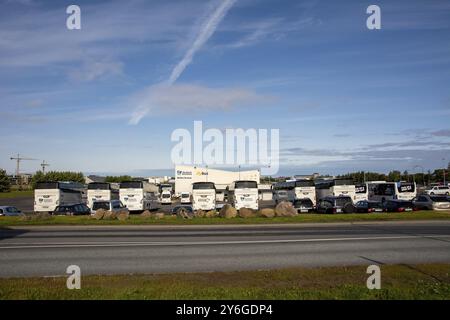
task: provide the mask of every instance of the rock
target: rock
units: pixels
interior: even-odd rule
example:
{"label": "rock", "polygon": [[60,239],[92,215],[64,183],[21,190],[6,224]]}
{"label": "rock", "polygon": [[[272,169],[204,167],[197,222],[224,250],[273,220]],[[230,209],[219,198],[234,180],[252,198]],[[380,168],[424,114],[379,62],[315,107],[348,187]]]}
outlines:
{"label": "rock", "polygon": [[296,216],[298,215],[297,211],[294,207],[292,203],[288,201],[282,201],[277,205],[275,209],[275,213],[277,217],[289,217]]}
{"label": "rock", "polygon": [[94,219],[99,220],[103,219],[106,211],[103,209],[98,209],[93,216]]}
{"label": "rock", "polygon": [[255,211],[249,208],[241,208],[239,211],[239,217],[244,218],[248,218],[255,217],[256,215]]}
{"label": "rock", "polygon": [[223,206],[219,213],[220,217],[228,219],[235,218],[237,215],[237,211],[235,208],[228,204],[227,204]]}
{"label": "rock", "polygon": [[140,214],[141,217],[146,218],[150,218],[152,217],[152,213],[148,210],[146,210]]}
{"label": "rock", "polygon": [[202,218],[205,217],[206,213],[205,211],[201,210],[197,210],[196,212],[195,210],[194,217],[198,218]]}
{"label": "rock", "polygon": [[105,211],[103,218],[103,220],[112,220],[116,219],[116,213],[114,212],[109,211]]}
{"label": "rock", "polygon": [[177,217],[183,219],[192,219],[194,216],[194,214],[190,211],[187,209],[183,208],[179,208],[176,213]]}
{"label": "rock", "polygon": [[215,210],[211,210],[207,212],[206,211],[205,216],[207,218],[213,218],[217,216],[217,211]]}
{"label": "rock", "polygon": [[125,210],[121,211],[117,214],[117,219],[121,221],[127,220],[129,217],[129,211]]}
{"label": "rock", "polygon": [[269,218],[273,218],[275,216],[275,212],[274,209],[270,208],[263,208],[265,209],[261,209],[258,211],[258,215],[262,217]]}

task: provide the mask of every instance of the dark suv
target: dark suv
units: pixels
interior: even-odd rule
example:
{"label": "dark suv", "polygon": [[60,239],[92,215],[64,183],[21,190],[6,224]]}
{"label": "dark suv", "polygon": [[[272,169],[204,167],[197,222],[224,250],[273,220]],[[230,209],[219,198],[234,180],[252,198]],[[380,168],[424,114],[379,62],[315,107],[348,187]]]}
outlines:
{"label": "dark suv", "polygon": [[320,213],[334,214],[335,213],[355,213],[355,208],[352,201],[351,197],[347,196],[340,196],[338,197],[326,197],[319,200],[317,207],[317,212]]}
{"label": "dark suv", "polygon": [[384,210],[383,206],[381,202],[371,201],[364,200],[356,203],[355,208],[356,206],[356,212],[361,213],[362,213],[383,212]]}
{"label": "dark suv", "polygon": [[88,215],[91,213],[90,208],[86,205],[82,203],[78,203],[80,204],[67,205],[57,206],[53,212],[52,214],[55,215]]}
{"label": "dark suv", "polygon": [[384,207],[385,211],[390,212],[407,212],[412,211],[414,210],[414,206],[412,202],[413,201],[397,200],[389,200],[384,203]]}

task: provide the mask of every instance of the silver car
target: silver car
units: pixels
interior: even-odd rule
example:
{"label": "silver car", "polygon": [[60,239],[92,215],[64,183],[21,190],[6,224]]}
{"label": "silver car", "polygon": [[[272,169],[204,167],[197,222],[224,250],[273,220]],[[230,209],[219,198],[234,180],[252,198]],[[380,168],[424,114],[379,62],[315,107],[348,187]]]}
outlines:
{"label": "silver car", "polygon": [[22,212],[15,207],[11,206],[0,206],[0,216],[20,216],[24,215]]}
{"label": "silver car", "polygon": [[122,202],[119,200],[111,200],[109,201],[94,201],[91,212],[93,214],[95,214],[96,210],[102,209],[113,212],[129,211],[126,206],[124,206]]}
{"label": "silver car", "polygon": [[421,195],[413,199],[413,204],[416,209],[423,210],[449,210],[450,208],[450,201],[448,197],[444,196],[422,195]]}

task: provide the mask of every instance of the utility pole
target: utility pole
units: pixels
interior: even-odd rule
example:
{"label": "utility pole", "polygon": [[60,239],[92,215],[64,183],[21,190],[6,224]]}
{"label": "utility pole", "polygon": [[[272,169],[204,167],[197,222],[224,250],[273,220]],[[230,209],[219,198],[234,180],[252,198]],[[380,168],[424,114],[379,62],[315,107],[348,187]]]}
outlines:
{"label": "utility pole", "polygon": [[46,163],[44,159],[43,162],[39,165],[43,168],[42,169],[43,174],[45,174],[45,167],[50,166],[50,164]]}
{"label": "utility pole", "polygon": [[20,154],[17,154],[17,157],[10,157],[10,160],[16,160],[16,173],[15,173],[18,185],[19,185],[19,189],[22,189],[21,183],[20,172],[20,162],[23,160],[37,160],[37,159],[22,157],[21,158]]}

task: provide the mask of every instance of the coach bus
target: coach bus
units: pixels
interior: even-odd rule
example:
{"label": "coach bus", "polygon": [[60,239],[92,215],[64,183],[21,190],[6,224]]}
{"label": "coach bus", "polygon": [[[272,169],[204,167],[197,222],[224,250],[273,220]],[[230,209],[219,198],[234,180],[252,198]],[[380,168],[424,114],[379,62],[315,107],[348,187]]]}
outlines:
{"label": "coach bus", "polygon": [[192,184],[192,204],[193,210],[206,210],[204,211],[214,210],[216,207],[216,190],[214,182],[196,182]]}
{"label": "coach bus", "polygon": [[321,199],[328,196],[347,196],[351,197],[352,201],[355,202],[355,185],[352,179],[326,179],[324,180],[319,180],[315,182],[316,194],[317,199]]}
{"label": "coach bus", "polygon": [[285,193],[288,201],[294,202],[297,200],[306,199],[310,199],[315,206],[316,204],[316,194],[315,185],[313,180],[296,180],[294,181],[289,181],[276,183],[273,187],[273,190],[275,201],[279,202],[285,198]]}
{"label": "coach bus", "polygon": [[119,198],[122,203],[131,211],[140,211],[151,210],[155,209],[160,208],[160,202],[158,198],[152,188],[151,184],[145,181],[125,181],[120,183],[119,190]]}
{"label": "coach bus", "polygon": [[83,184],[76,182],[37,182],[34,191],[34,212],[53,212],[57,206],[84,203],[85,186]]}
{"label": "coach bus", "polygon": [[376,201],[384,202],[388,200],[398,199],[399,200],[405,200],[409,201],[416,197],[417,193],[416,182],[374,182],[369,184],[369,200]]}
{"label": "coach bus", "polygon": [[119,189],[112,184],[105,182],[93,182],[88,184],[87,189],[87,206],[92,209],[94,201],[102,201],[119,200]]}
{"label": "coach bus", "polygon": [[258,191],[258,185],[256,181],[239,180],[232,183],[229,188],[229,197],[233,206],[238,210],[242,208],[248,208],[256,210],[259,208],[258,203],[259,194]]}

